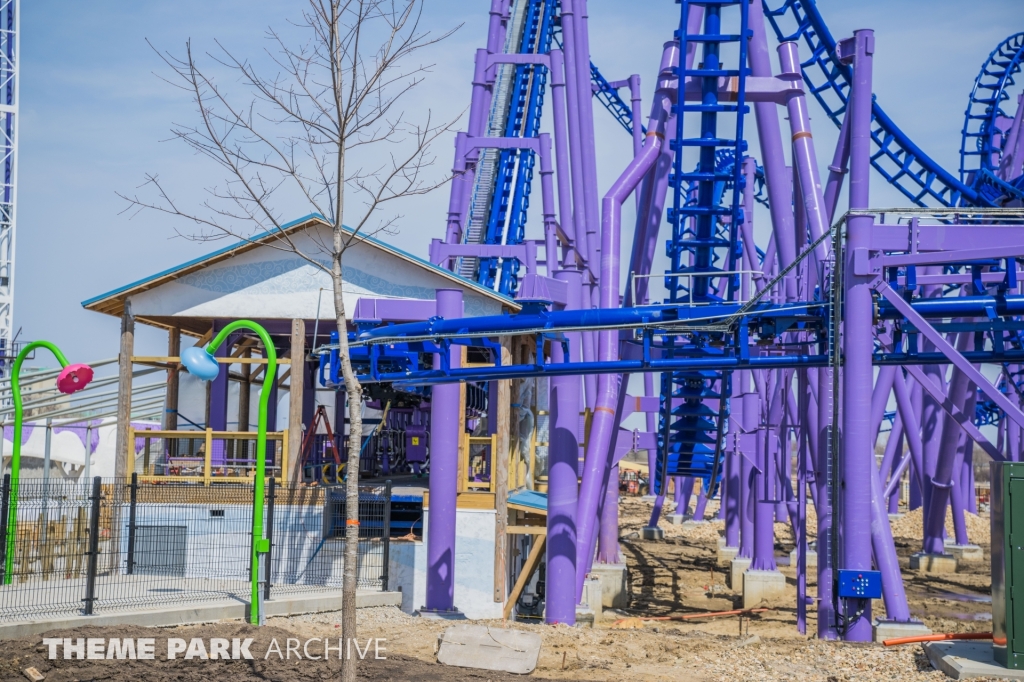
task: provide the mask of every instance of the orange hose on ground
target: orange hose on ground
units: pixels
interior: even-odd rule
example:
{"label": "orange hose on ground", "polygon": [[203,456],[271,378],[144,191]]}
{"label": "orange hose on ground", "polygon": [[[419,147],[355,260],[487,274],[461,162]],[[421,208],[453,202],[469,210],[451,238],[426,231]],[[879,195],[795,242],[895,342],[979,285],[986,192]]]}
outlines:
{"label": "orange hose on ground", "polygon": [[993,639],[993,633],[946,633],[942,634],[936,634],[889,639],[883,641],[884,646],[892,646],[915,643],[939,641],[960,640],[989,640]]}

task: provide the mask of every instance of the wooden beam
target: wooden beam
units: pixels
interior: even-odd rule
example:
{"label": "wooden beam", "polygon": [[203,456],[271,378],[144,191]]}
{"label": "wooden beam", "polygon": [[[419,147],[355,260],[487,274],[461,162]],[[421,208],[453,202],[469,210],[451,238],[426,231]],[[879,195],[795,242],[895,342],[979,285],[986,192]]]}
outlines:
{"label": "wooden beam", "polygon": [[[492,476],[494,483],[496,510],[494,574],[494,601],[499,603],[505,600],[508,544],[506,536],[508,521],[507,500],[508,496],[511,429],[511,380],[497,381],[497,425],[492,425],[496,438],[496,447],[492,448]],[[511,365],[511,341],[507,336],[501,339],[501,365]]]}
{"label": "wooden beam", "polygon": [[503,610],[503,619],[508,620],[515,605],[518,599],[529,580],[533,572],[538,566],[543,555],[546,542],[546,535],[538,535],[536,538],[520,574],[514,585]]}
{"label": "wooden beam", "polygon": [[[164,429],[172,431],[178,429],[179,379],[178,367],[168,364],[166,402],[164,417],[162,421]],[[168,332],[168,356],[176,356],[180,354],[181,333],[179,328],[174,328]]]}
{"label": "wooden beam", "polygon": [[[131,362],[138,364],[155,364],[162,367],[169,363],[180,364],[180,357],[176,356],[131,356]],[[269,364],[266,358],[250,358],[236,357],[215,357],[214,359],[221,364],[264,365]],[[279,358],[277,361],[278,365],[290,365],[292,361],[290,358]]]}
{"label": "wooden beam", "polygon": [[[238,431],[248,431],[249,427],[251,392],[251,382],[252,364],[242,364],[240,380],[238,404]],[[248,358],[253,344],[247,344],[239,350],[242,354],[241,357]]]}
{"label": "wooden beam", "polygon": [[292,319],[290,359],[292,367],[299,368],[290,379],[288,426],[289,438],[288,449],[291,454],[291,469],[288,475],[288,481],[296,483],[302,481],[302,454],[301,449],[303,430],[303,398],[305,390],[303,364],[305,360],[305,346],[306,338],[305,321],[301,319]]}
{"label": "wooden beam", "polygon": [[119,358],[119,375],[117,409],[115,477],[122,478],[130,475],[134,469],[134,448],[129,435],[131,423],[132,361],[134,346],[135,319],[131,311],[131,301],[129,297],[124,304],[124,312],[122,316]]}
{"label": "wooden beam", "polygon": [[535,535],[547,535],[547,528],[544,526],[524,526],[516,525],[514,526],[507,526],[507,533],[510,535],[522,535],[526,534]]}

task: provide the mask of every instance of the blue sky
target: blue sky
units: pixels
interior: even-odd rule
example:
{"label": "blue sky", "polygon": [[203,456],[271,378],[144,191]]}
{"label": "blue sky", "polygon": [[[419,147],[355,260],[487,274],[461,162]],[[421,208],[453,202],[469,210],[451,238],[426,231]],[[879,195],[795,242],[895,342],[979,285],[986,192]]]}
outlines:
{"label": "blue sky", "polygon": [[[220,178],[218,171],[169,138],[170,124],[194,121],[188,98],[157,77],[167,70],[147,43],[179,54],[188,38],[198,50],[214,49],[216,39],[239,55],[260,58],[269,24],[289,31],[287,21],[301,10],[304,0],[199,0],[115,2],[108,0],[23,0],[21,26],[21,105],[15,329],[22,327],[22,339],[44,338],[57,342],[73,358],[96,359],[117,355],[117,320],[82,310],[80,301],[218,248],[176,237],[172,219],[152,213],[131,217],[115,192],[132,193],[147,173],[159,173],[179,198],[194,199]],[[858,27],[876,29],[875,91],[884,108],[921,148],[952,170],[956,168],[964,107],[979,66],[999,41],[1024,27],[1019,0],[977,0],[964,12],[965,3],[952,0],[819,0],[818,4],[835,37],[845,37]],[[679,10],[673,0],[590,0],[592,59],[611,80],[637,73],[643,78],[646,109],[663,42],[669,39]],[[469,103],[472,51],[485,43],[487,0],[432,0],[427,3],[425,23],[437,31],[464,23],[456,34],[423,57],[437,66],[427,82],[407,102],[411,110],[431,109],[438,116],[456,117]],[[425,257],[429,239],[443,236],[447,187],[405,206],[399,234],[391,239],[399,246]],[[630,140],[603,110],[596,109],[600,190],[604,192],[628,160]],[[830,158],[836,132],[815,106],[812,121],[820,159]],[[163,332],[140,330],[137,343],[142,354],[161,353],[166,342]],[[876,177],[872,187],[874,205],[904,205],[902,200]],[[440,166],[450,164],[450,142],[444,139],[437,147]]]}

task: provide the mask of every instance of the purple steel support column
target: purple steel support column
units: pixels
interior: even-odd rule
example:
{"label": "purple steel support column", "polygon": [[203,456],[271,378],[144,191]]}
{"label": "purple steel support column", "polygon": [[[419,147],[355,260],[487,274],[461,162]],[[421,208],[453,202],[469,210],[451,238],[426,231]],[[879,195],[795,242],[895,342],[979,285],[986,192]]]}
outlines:
{"label": "purple steel support column", "polygon": [[[780,129],[777,105],[773,102],[756,102],[754,106],[761,154],[766,179],[773,232],[778,250],[780,267],[785,267],[796,259],[796,239],[789,181]],[[752,2],[749,7],[749,25],[752,30],[748,56],[752,76],[760,77],[773,76],[768,45],[762,3]],[[792,301],[796,296],[796,282],[794,278],[787,278],[785,286],[786,298]]]}
{"label": "purple steel support column", "polygon": [[[774,557],[774,502],[769,500],[774,481],[769,480],[772,475],[773,466],[770,460],[775,450],[774,444],[769,442],[770,437],[774,441],[775,430],[771,426],[772,420],[769,416],[768,423],[759,425],[756,434],[756,459],[758,470],[755,477],[755,488],[750,491],[754,499],[754,541],[752,562],[750,568],[754,570],[776,570],[777,566]],[[772,404],[780,402],[781,381],[778,381],[769,406],[769,412],[779,409]]]}
{"label": "purple steel support column", "polygon": [[884,365],[879,368],[878,375],[872,392],[870,417],[871,433],[874,438],[872,442],[876,442],[889,398],[891,394],[897,369],[897,365]]}
{"label": "purple steel support column", "polygon": [[[902,429],[898,440],[890,470],[891,472],[889,482],[895,485],[893,492],[883,496],[888,500],[888,512],[896,515],[899,511],[900,489],[900,481],[905,471],[905,467],[901,467],[905,456],[908,464],[912,462],[912,458],[909,454],[909,452],[905,452]],[[886,492],[889,492],[887,487]]]}
{"label": "purple steel support column", "polygon": [[505,16],[512,0],[491,0],[491,6],[489,12],[489,22],[488,31],[487,50],[492,53],[500,52],[503,49],[506,36],[506,27]]}
{"label": "purple steel support column", "polygon": [[[882,486],[879,480],[879,473],[874,463],[874,457],[872,452],[868,482],[870,492],[871,546],[878,569],[882,575],[882,585],[887,621],[907,622],[911,619],[889,520],[886,503],[882,493]],[[870,620],[867,634],[871,634]],[[870,570],[870,558],[866,570]],[[847,633],[849,640],[849,629]]]}
{"label": "purple steel support column", "polygon": [[[961,431],[953,468],[951,498],[956,545],[970,545],[964,516],[968,499],[974,495],[973,487],[966,490],[963,486],[963,470],[967,449],[973,447],[973,440]],[[964,413],[968,415],[975,415],[977,392],[972,386],[969,396],[965,404]]]}
{"label": "purple steel support column", "polygon": [[[792,145],[795,171],[799,181],[800,195],[794,199],[800,202],[809,231],[811,240],[815,240],[829,229],[828,216],[810,129],[810,121],[805,94],[790,95],[787,104],[792,135]],[[798,46],[796,42],[786,42],[778,46],[781,76],[797,81],[802,80]],[[815,248],[815,254],[819,263],[825,262],[826,256],[826,246],[823,241]]]}
{"label": "purple steel support column", "polygon": [[693,517],[695,521],[705,521],[706,506],[708,501],[708,498],[702,485],[698,492],[698,499],[694,511]]}
{"label": "purple steel support column", "polygon": [[967,498],[965,508],[966,511],[977,515],[977,496],[975,488],[973,461],[973,455],[974,443],[973,439],[968,439],[968,445],[965,450],[963,469],[961,477],[961,485],[963,490],[967,492]]}
{"label": "purple steel support column", "polygon": [[[798,454],[797,489],[797,521],[795,525],[797,532],[795,536],[797,555],[796,575],[797,579],[797,625],[799,634],[806,634],[806,613],[807,603],[806,594],[807,580],[806,576],[808,543],[806,522],[807,486],[806,474],[808,461],[806,455],[808,430],[802,427],[799,432],[797,452]],[[809,412],[810,395],[807,374],[804,370],[797,373],[798,383],[798,413],[806,416]]]}
{"label": "purple steel support column", "polygon": [[633,150],[635,156],[639,154],[643,143],[643,132],[640,123],[642,114],[641,103],[641,90],[640,92],[641,80],[639,74],[634,74],[629,77],[628,82],[630,93],[631,102]]}
{"label": "purple steel support column", "polygon": [[[939,450],[935,471],[931,481],[932,493],[926,508],[923,552],[930,554],[944,554],[944,533],[946,512],[950,499],[950,489],[953,484],[953,474],[956,470],[956,452],[961,437],[960,425],[948,414],[943,417]],[[976,392],[966,373],[954,366],[949,386],[948,397],[962,412],[971,394]],[[961,352],[969,350],[972,334],[963,332],[958,335],[957,350]]]}
{"label": "purple steel support column", "polygon": [[734,548],[739,546],[740,525],[741,483],[741,455],[736,448],[726,453],[725,470],[725,493],[722,508],[724,512],[725,528],[725,546]]}
{"label": "purple steel support column", "polygon": [[[456,383],[433,386],[431,398],[431,467],[429,485],[429,508],[427,543],[426,610],[452,611],[454,607],[454,575],[456,528],[456,511],[458,468],[460,387]],[[463,317],[462,290],[438,289],[436,293],[437,315],[447,319]],[[450,362],[452,368],[461,366],[461,346],[450,349]]]}
{"label": "purple steel support column", "polygon": [[827,219],[830,226],[834,218],[844,178],[848,171],[849,151],[849,115],[843,117],[843,119],[837,144],[834,154],[832,164],[828,165],[830,173],[824,193],[824,200],[827,212]]}
{"label": "purple steel support column", "polygon": [[558,267],[559,261],[557,247],[558,240],[553,183],[552,177],[554,170],[552,163],[551,142],[550,135],[543,133],[539,135],[540,159],[540,172],[542,191],[542,210],[544,226],[546,258],[546,267],[548,276],[553,278]]}
{"label": "purple steel support column", "polygon": [[[550,52],[551,71],[552,107],[556,176],[558,191],[559,225],[569,240],[562,263],[563,268],[575,269],[576,265],[575,251],[578,247],[575,236],[576,234],[573,222],[572,189],[569,169],[570,165],[566,105],[566,87],[563,51],[555,49]],[[578,284],[570,282],[570,286],[582,286],[582,277]]]}
{"label": "purple steel support column", "polygon": [[914,465],[916,475],[912,480],[912,487],[916,482],[919,493],[921,489],[921,480],[924,469],[924,446],[922,442],[921,432],[917,419],[915,407],[920,402],[915,402],[912,396],[912,392],[908,391],[905,378],[901,375],[896,377],[894,384],[898,413],[903,426],[903,432],[906,439],[909,452],[908,456]]}
{"label": "purple steel support column", "polygon": [[[609,448],[614,430],[618,428],[615,418],[619,401],[620,376],[604,374],[599,376],[597,401],[589,435],[577,516],[578,540],[577,575],[577,600],[582,593],[585,571],[593,554],[596,537],[596,513],[606,484],[610,457]],[[619,258],[621,243],[621,209],[624,201],[654,164],[660,153],[664,127],[664,119],[649,127],[646,144],[641,154],[634,158],[604,198],[602,219],[601,308],[618,308],[620,304],[619,284],[620,278]],[[619,332],[614,330],[599,332],[599,361],[615,361],[619,354]]]}
{"label": "purple steel support column", "polygon": [[[863,521],[872,514],[872,479],[877,483],[871,428],[873,298],[870,272],[861,273],[854,255],[861,249],[868,249],[873,217],[866,215],[849,218],[845,264],[845,309],[842,346],[844,365],[843,369],[842,458],[839,468],[842,512],[842,541],[839,554],[842,569],[871,570],[872,531]],[[841,43],[842,59],[854,63],[849,102],[851,152],[850,209],[863,209],[869,206],[871,136],[873,30],[857,30],[852,38]],[[871,600],[847,600],[844,614],[847,619],[844,638],[849,641],[872,641]]]}
{"label": "purple steel support column", "polygon": [[884,489],[887,485],[890,472],[894,471],[897,463],[897,451],[902,450],[903,428],[902,419],[897,411],[893,426],[886,441],[886,444],[881,464],[879,468],[880,472],[880,481]]}
{"label": "purple steel support column", "polygon": [[[548,472],[548,501],[546,567],[547,594],[545,620],[548,624],[561,623],[575,625],[576,528],[575,518],[577,499],[577,476],[579,445],[580,378],[576,376],[551,377],[551,425]],[[578,297],[581,272],[562,270],[555,274],[556,279],[566,282],[571,297]],[[561,344],[552,343],[551,362],[566,362]]]}
{"label": "purple steel support column", "polygon": [[[458,133],[455,137],[455,159],[453,165],[452,188],[451,186],[448,213],[448,221],[445,239],[446,243],[461,243],[463,235],[462,215],[461,211],[468,193],[466,186],[467,180],[467,170],[465,161],[464,142],[466,138],[465,133]],[[443,267],[447,267],[447,263],[440,263]]]}
{"label": "purple steel support column", "polygon": [[[583,199],[588,220],[583,233],[586,237],[592,262],[596,263],[602,248],[597,218],[600,214],[598,199],[595,135],[593,124],[593,101],[591,83],[587,0],[573,0],[574,43],[572,47],[575,51],[576,63],[577,94],[578,98],[582,169],[584,188]],[[596,291],[593,299],[597,308],[599,296]],[[563,12],[563,31],[564,29],[565,17]]]}
{"label": "purple steel support column", "polygon": [[[600,510],[599,535],[598,549],[595,563],[610,564],[621,564],[621,557],[619,553],[619,532],[618,501],[619,467],[616,462],[610,469],[603,503]],[[663,501],[664,497],[658,498]]]}
{"label": "purple steel support column", "polygon": [[[754,506],[756,502],[756,471],[750,457],[755,453],[746,452],[739,455],[741,488],[740,495],[740,543],[737,558],[753,558],[755,535],[754,518]],[[742,426],[744,448],[748,448],[756,437],[760,411],[758,394],[750,392],[749,378],[744,378],[741,383],[742,389],[741,412],[739,416]],[[746,369],[737,374],[747,374]]]}

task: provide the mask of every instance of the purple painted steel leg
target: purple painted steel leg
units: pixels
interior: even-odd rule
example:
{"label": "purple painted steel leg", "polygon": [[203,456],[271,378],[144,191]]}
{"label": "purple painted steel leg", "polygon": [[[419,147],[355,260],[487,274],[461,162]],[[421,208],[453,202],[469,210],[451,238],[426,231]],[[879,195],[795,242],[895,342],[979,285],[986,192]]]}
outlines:
{"label": "purple painted steel leg", "polygon": [[621,557],[619,553],[618,483],[619,479],[619,467],[616,463],[609,471],[608,484],[605,489],[605,497],[601,510],[598,550],[595,562],[605,564],[621,564]]}
{"label": "purple painted steel leg", "polygon": [[[430,610],[449,611],[453,610],[456,527],[456,512],[458,468],[460,386],[455,383],[433,386],[431,401],[429,508],[427,542],[426,608]],[[436,293],[437,314],[447,319],[463,317],[462,290],[438,289]],[[461,346],[450,350],[450,361],[452,368],[461,366]]]}
{"label": "purple painted steel leg", "polygon": [[693,517],[695,521],[704,521],[705,517],[706,507],[708,499],[702,486],[698,494],[698,499],[694,511]]}
{"label": "purple painted steel leg", "polygon": [[[577,476],[579,440],[580,379],[576,376],[560,376],[551,378],[551,425],[548,473],[549,479],[547,529],[546,570],[547,593],[545,621],[550,624],[556,623],[575,624],[575,616],[576,534]],[[570,292],[578,292],[581,276],[579,271],[563,271],[556,273],[556,278],[567,283]],[[552,362],[566,362],[561,344],[555,343],[552,347]]]}
{"label": "purple painted steel leg", "polygon": [[[882,488],[872,455],[869,474],[871,534],[871,542],[875,560],[882,577],[883,597],[888,621],[907,622],[911,620],[903,583],[890,525],[885,501],[882,495]],[[870,621],[867,634],[871,634]]]}
{"label": "purple painted steel leg", "polygon": [[[870,215],[849,218],[845,270],[845,314],[843,322],[843,455],[839,470],[842,499],[842,538],[840,560],[843,569],[872,570],[871,549],[872,533],[863,521],[872,513],[872,479],[877,484],[871,429],[873,299],[870,274],[860,275],[854,257],[858,249],[867,248],[873,219]],[[868,208],[870,178],[873,32],[869,30],[855,31],[854,38],[842,43],[842,57],[852,57],[853,73],[849,103],[851,148],[850,209]],[[869,600],[848,600],[844,610],[847,622],[844,638],[849,641],[872,641],[871,605]]]}

